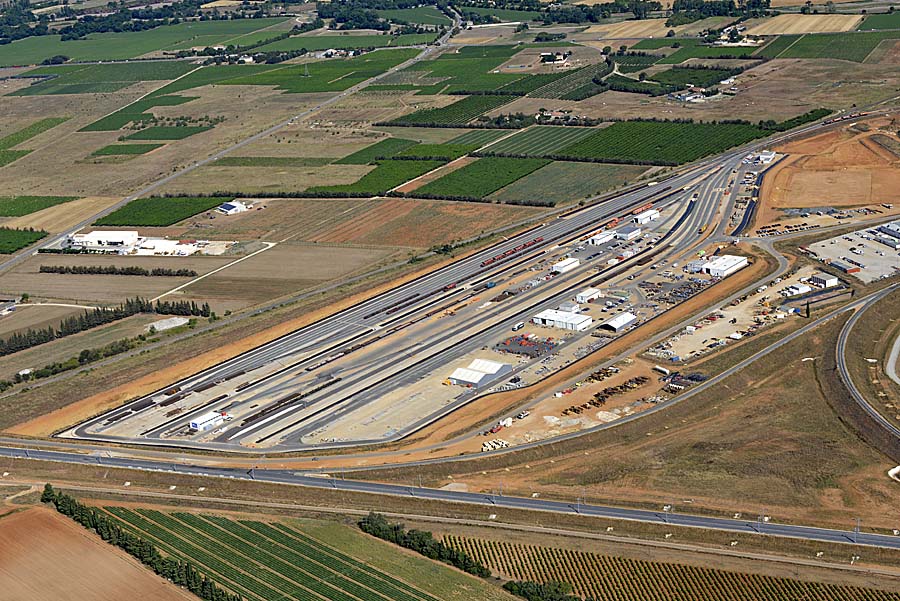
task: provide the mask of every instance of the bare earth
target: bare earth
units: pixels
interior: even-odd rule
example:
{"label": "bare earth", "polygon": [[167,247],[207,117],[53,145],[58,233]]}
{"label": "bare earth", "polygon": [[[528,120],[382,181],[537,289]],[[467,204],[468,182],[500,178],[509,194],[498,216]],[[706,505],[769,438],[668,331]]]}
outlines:
{"label": "bare earth", "polygon": [[34,508],[3,517],[0,524],[0,594],[4,599],[22,601],[116,601],[141,598],[156,601],[185,601],[197,598],[158,577],[124,552],[92,535],[76,523],[47,508]]}

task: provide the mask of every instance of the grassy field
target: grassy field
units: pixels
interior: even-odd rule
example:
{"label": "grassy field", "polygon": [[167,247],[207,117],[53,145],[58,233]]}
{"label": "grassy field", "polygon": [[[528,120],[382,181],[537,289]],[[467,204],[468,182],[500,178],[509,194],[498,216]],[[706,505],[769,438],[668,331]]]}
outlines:
{"label": "grassy field", "polygon": [[483,114],[511,102],[515,98],[510,96],[486,95],[482,96],[469,96],[445,107],[439,108],[424,109],[392,120],[388,125],[464,125]]}
{"label": "grassy field", "polygon": [[888,13],[869,14],[856,29],[861,31],[868,30],[877,30],[900,29],[900,12],[892,12]]}
{"label": "grassy field", "polygon": [[219,158],[214,165],[221,167],[296,167],[323,166],[330,163],[334,160],[330,158],[306,157],[284,157],[262,156],[228,156]]}
{"label": "grassy field", "polygon": [[23,143],[36,136],[58,125],[67,120],[67,118],[46,118],[35,122],[28,126],[22,129],[12,133],[0,139],[0,167],[10,163],[29,154],[32,150],[13,150],[13,147]]}
{"label": "grassy field", "polygon": [[506,130],[498,130],[482,129],[480,130],[472,130],[458,136],[448,141],[449,144],[474,144],[480,146],[490,143],[511,133]]}
{"label": "grassy field", "polygon": [[344,35],[314,36],[305,35],[292,37],[270,43],[255,49],[261,51],[288,51],[304,49],[311,51],[319,51],[331,49],[357,49],[412,46],[430,43],[438,36],[434,33],[427,33],[423,34],[383,35]]}
{"label": "grassy field", "polygon": [[493,8],[475,7],[467,7],[464,8],[464,12],[470,11],[483,16],[492,16],[496,17],[502,21],[510,22],[523,21],[539,21],[542,17],[540,12],[527,10],[520,10]]}
{"label": "grassy field", "polygon": [[751,47],[745,48],[706,46],[698,39],[656,39],[654,40],[642,40],[633,46],[632,50],[658,50],[664,48],[672,48],[674,43],[679,45],[678,49],[670,55],[659,60],[656,64],[679,64],[689,59],[696,58],[750,58],[755,49]]}
{"label": "grassy field", "polygon": [[882,31],[880,32],[865,32],[830,34],[808,34],[803,36],[780,54],[776,58],[838,59],[856,62],[863,62],[875,48],[884,40],[900,40],[900,31]]}
{"label": "grassy field", "polygon": [[28,75],[43,75],[51,78],[14,92],[10,95],[20,96],[108,92],[113,91],[140,81],[158,81],[171,80],[181,76],[198,67],[186,61],[154,61],[149,62],[114,63],[85,65],[65,65],[42,67],[29,71]]}
{"label": "grassy field", "polygon": [[776,599],[780,601],[796,601],[838,599],[849,601],[889,601],[897,598],[895,594],[884,590],[827,584],[678,564],[639,560],[574,550],[447,535],[443,539],[444,543],[469,555],[505,579],[539,582],[564,582],[571,585],[574,594],[584,598],[635,601],[649,598],[712,601],[739,599]]}
{"label": "grassy field", "polygon": [[18,196],[16,197],[0,197],[0,216],[5,217],[17,217],[27,215],[57,205],[75,200],[79,197],[63,196]]}
{"label": "grassy field", "polygon": [[532,204],[539,202],[546,202],[558,205],[582,200],[633,181],[645,171],[645,167],[629,165],[612,165],[589,163],[555,161],[493,193],[489,198],[500,202],[517,204],[521,203]]}
{"label": "grassy field", "polygon": [[503,187],[541,168],[550,161],[540,159],[522,159],[498,157],[485,157],[465,166],[419,188],[413,194],[442,197],[465,197],[482,198]]}
{"label": "grassy field", "polygon": [[237,77],[220,82],[226,85],[269,85],[290,93],[300,93],[342,91],[379,74],[415,56],[418,51],[414,49],[398,49],[381,51],[347,59],[327,60],[296,65],[290,65],[244,77]]}
{"label": "grassy field", "polygon": [[180,140],[212,129],[212,127],[206,126],[155,126],[142,129],[125,137],[126,140]]}
{"label": "grassy field", "polygon": [[777,57],[801,37],[800,35],[782,35],[775,38],[754,53],[754,56],[769,58],[773,58]]}
{"label": "grassy field", "polygon": [[638,56],[627,56],[615,57],[615,61],[619,71],[625,73],[630,73],[642,71],[659,61],[661,57],[656,55]]}
{"label": "grassy field", "polygon": [[47,232],[36,230],[31,230],[13,229],[0,227],[0,254],[10,254],[22,249],[47,236]]}
{"label": "grassy field", "polygon": [[539,156],[555,154],[578,141],[596,133],[597,129],[582,127],[550,126],[533,126],[492,145],[486,149],[486,153],[525,155]]}
{"label": "grassy field", "polygon": [[164,26],[139,32],[103,33],[89,35],[84,39],[62,42],[60,36],[43,36],[26,38],[0,47],[0,66],[36,64],[55,55],[65,55],[76,61],[118,60],[133,58],[159,50],[189,47],[193,45],[205,47],[227,42],[233,38],[284,22],[285,18],[265,18],[259,19],[220,20],[197,22],[183,22],[176,25]]}
{"label": "grassy field", "polygon": [[211,209],[231,199],[226,197],[154,197],[136,199],[123,207],[96,221],[94,225],[117,226],[132,226],[159,227],[171,225],[197,214]]}
{"label": "grassy field", "polygon": [[378,10],[377,12],[380,17],[392,20],[427,25],[451,25],[451,20],[436,8],[432,6],[421,6],[416,8],[406,9]]}
{"label": "grassy field", "polygon": [[702,68],[690,68],[674,67],[667,70],[654,74],[650,79],[661,84],[682,87],[696,86],[697,87],[711,87],[717,84],[721,81],[738,73],[739,70]]}
{"label": "grassy field", "polygon": [[189,560],[223,587],[240,594],[249,601],[271,601],[278,599],[353,601],[450,601],[476,595],[479,600],[492,601],[509,597],[489,584],[411,554],[398,552],[392,547],[336,524],[327,526],[299,521],[270,523],[180,512],[166,513],[154,510],[107,507],[106,511],[128,529],[158,546],[163,553]]}
{"label": "grassy field", "polygon": [[496,90],[508,84],[531,77],[527,74],[493,73],[495,69],[520,50],[513,46],[465,46],[456,51],[444,53],[435,59],[418,62],[392,77],[385,80],[379,89],[417,89],[419,94],[436,94],[440,92],[459,93]]}
{"label": "grassy field", "polygon": [[108,145],[93,152],[92,155],[97,156],[108,156],[139,155],[144,154],[161,147],[165,144],[145,143],[143,144],[116,144]]}
{"label": "grassy field", "polygon": [[335,164],[352,164],[365,165],[373,163],[379,157],[390,157],[417,144],[417,141],[400,138],[394,138],[392,137],[381,140],[354,153],[335,161]]}
{"label": "grassy field", "polygon": [[596,131],[592,134],[559,151],[558,155],[580,159],[646,164],[674,165],[692,161],[707,155],[719,152],[762,136],[766,132],[752,125],[649,122],[617,122],[610,126]]}
{"label": "grassy field", "polygon": [[153,114],[149,112],[153,107],[162,106],[175,106],[189,102],[197,97],[166,95],[161,96],[153,96],[139,100],[84,127],[80,131],[116,131],[132,122],[152,118]]}
{"label": "grassy field", "polygon": [[375,169],[365,175],[355,183],[329,186],[321,186],[310,188],[308,192],[316,194],[349,194],[372,195],[383,194],[401,184],[439,167],[444,164],[444,161],[420,160],[413,161],[399,160],[386,160],[378,163]]}

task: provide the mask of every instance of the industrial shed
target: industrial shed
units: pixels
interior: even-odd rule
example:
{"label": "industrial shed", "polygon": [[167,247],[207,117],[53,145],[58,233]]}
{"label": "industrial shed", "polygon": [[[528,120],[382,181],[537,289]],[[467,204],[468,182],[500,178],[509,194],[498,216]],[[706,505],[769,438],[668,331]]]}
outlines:
{"label": "industrial shed", "polygon": [[578,267],[580,263],[580,260],[576,258],[570,258],[563,260],[556,263],[551,266],[551,272],[558,274],[561,274],[572,270]]}
{"label": "industrial shed", "polygon": [[590,316],[585,314],[548,309],[539,313],[532,318],[534,324],[568,330],[579,331],[587,330],[594,321]]}
{"label": "industrial shed", "polygon": [[607,330],[617,333],[628,327],[637,321],[637,316],[629,312],[623,312],[602,323],[599,328]]}
{"label": "industrial shed", "polygon": [[467,368],[457,368],[448,378],[451,384],[479,388],[512,372],[512,366],[507,364],[484,359],[474,359]]}
{"label": "industrial shed", "polygon": [[578,303],[589,303],[596,299],[601,297],[602,293],[599,289],[593,288],[588,288],[578,293],[575,297],[575,301]]}
{"label": "industrial shed", "polygon": [[724,278],[740,270],[748,265],[748,260],[746,257],[731,255],[721,255],[715,257],[703,266],[703,271],[708,274],[714,277]]}
{"label": "industrial shed", "polygon": [[628,226],[618,229],[615,236],[621,240],[627,241],[631,241],[636,239],[640,237],[642,231],[640,227],[632,226]]}
{"label": "industrial shed", "polygon": [[609,242],[615,239],[615,232],[611,231],[607,231],[595,235],[591,237],[587,242],[591,245],[601,245]]}

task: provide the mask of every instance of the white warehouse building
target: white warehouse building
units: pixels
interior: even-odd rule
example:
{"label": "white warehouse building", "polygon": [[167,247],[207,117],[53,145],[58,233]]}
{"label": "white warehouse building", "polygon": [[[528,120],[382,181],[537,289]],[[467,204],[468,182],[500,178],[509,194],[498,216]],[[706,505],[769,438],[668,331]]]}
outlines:
{"label": "white warehouse building", "polygon": [[591,302],[602,296],[602,292],[598,289],[594,288],[588,288],[578,293],[575,297],[575,301],[582,304]]}
{"label": "white warehouse building", "polygon": [[190,421],[189,424],[190,429],[198,431],[208,431],[224,423],[225,417],[221,412],[208,412]]}
{"label": "white warehouse building", "polygon": [[548,309],[540,312],[531,319],[532,323],[539,325],[574,331],[586,331],[592,324],[594,319],[587,315],[580,313],[568,312],[552,309]]}
{"label": "white warehouse building", "polygon": [[465,386],[476,388],[483,386],[508,374],[513,370],[511,365],[485,359],[474,359],[467,368],[458,368],[452,373],[448,379],[452,384]]}
{"label": "white warehouse building", "polygon": [[640,227],[631,226],[627,226],[617,230],[616,237],[621,240],[629,241],[634,240],[640,237],[642,231]]}
{"label": "white warehouse building", "polygon": [[817,272],[810,276],[809,281],[812,284],[821,288],[831,288],[839,285],[839,278],[830,274],[822,272]]}
{"label": "white warehouse building", "polygon": [[639,225],[644,225],[649,223],[654,220],[658,219],[660,216],[660,212],[655,209],[651,209],[640,213],[634,216],[633,222]]}
{"label": "white warehouse building", "polygon": [[702,266],[704,272],[714,277],[723,278],[728,276],[740,270],[748,265],[748,259],[745,257],[730,255],[721,255],[715,257]]}
{"label": "white warehouse building", "polygon": [[609,319],[601,324],[599,328],[609,330],[617,333],[621,331],[625,328],[633,324],[637,321],[637,316],[629,312],[622,312]]}
{"label": "white warehouse building", "polygon": [[108,231],[98,230],[85,234],[75,234],[68,236],[66,241],[68,246],[81,248],[86,250],[90,250],[106,252],[115,251],[122,253],[129,252],[137,246],[141,240],[137,231],[131,231],[127,230],[121,231]]}
{"label": "white warehouse building", "polygon": [[614,231],[606,231],[595,235],[591,237],[588,241],[590,245],[600,245],[605,244],[615,239],[616,235]]}
{"label": "white warehouse building", "polygon": [[576,268],[580,265],[580,260],[575,258],[569,258],[564,260],[563,260],[556,263],[551,266],[551,273],[561,274],[572,270]]}

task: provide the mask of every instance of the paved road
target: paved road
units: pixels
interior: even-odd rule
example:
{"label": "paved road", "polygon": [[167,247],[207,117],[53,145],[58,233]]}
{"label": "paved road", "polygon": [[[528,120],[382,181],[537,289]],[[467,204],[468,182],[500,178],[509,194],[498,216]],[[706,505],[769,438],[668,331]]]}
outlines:
{"label": "paved road", "polygon": [[900,378],[897,373],[897,368],[898,358],[900,358],[900,333],[894,341],[885,367],[885,371],[889,378],[899,385],[900,385]]}
{"label": "paved road", "polygon": [[240,470],[221,468],[198,468],[190,465],[121,458],[109,458],[51,451],[38,451],[0,447],[0,456],[77,464],[168,472],[181,474],[251,480],[327,489],[401,497],[410,497],[487,506],[493,511],[504,508],[542,511],[665,525],[711,529],[741,534],[760,534],[828,543],[854,544],[900,550],[900,537],[888,535],[767,522],[763,520],[742,520],[649,510],[633,509],[551,500],[443,490],[312,476],[280,470]]}

